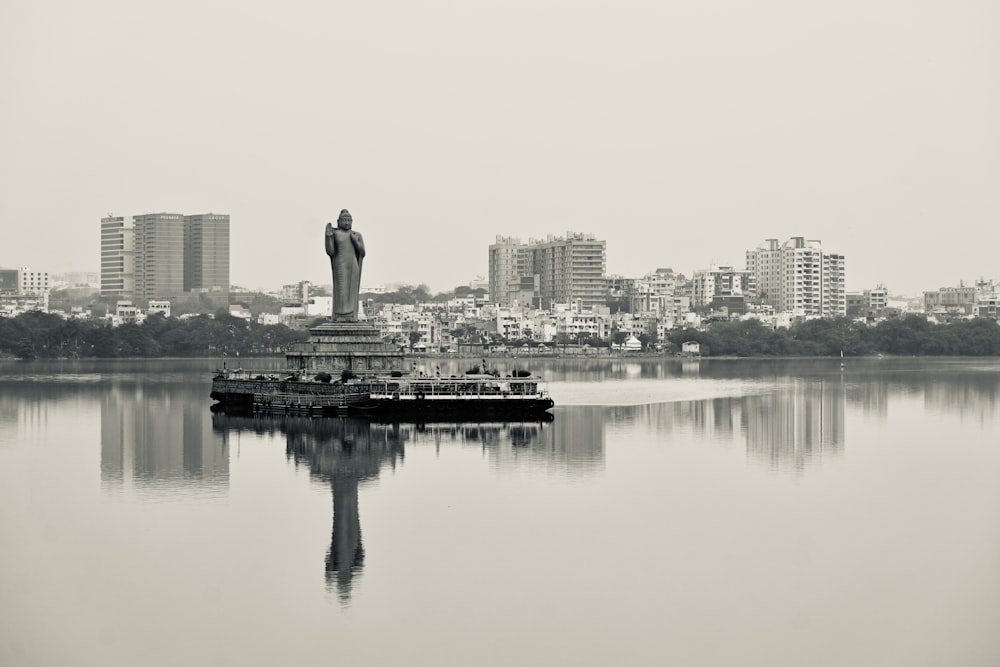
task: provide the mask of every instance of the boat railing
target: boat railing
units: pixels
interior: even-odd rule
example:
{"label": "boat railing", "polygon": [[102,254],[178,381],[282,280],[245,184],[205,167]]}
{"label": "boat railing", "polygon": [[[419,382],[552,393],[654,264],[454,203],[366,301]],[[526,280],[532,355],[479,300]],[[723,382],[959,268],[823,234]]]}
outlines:
{"label": "boat railing", "polygon": [[523,397],[544,398],[548,396],[547,386],[539,377],[512,378],[508,377],[473,378],[455,377],[429,377],[425,378],[395,378],[370,382],[372,397],[401,398],[405,397],[422,398],[432,397],[487,398]]}
{"label": "boat railing", "polygon": [[317,408],[347,406],[355,396],[332,394],[328,395],[316,394],[274,393],[255,393],[253,397],[254,405],[262,407],[286,407],[290,406],[313,407]]}

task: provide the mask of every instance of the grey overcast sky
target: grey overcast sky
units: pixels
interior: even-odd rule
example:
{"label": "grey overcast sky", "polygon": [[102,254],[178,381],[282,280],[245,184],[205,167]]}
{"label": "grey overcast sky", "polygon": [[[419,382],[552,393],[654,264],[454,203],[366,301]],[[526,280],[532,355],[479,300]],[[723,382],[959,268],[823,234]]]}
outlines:
{"label": "grey overcast sky", "polygon": [[0,9],[0,265],[50,271],[99,270],[99,218],[156,211],[231,214],[231,280],[238,285],[275,287],[302,279],[330,281],[322,240],[324,224],[348,207],[369,249],[363,283],[425,282],[438,292],[487,272],[487,248],[497,234],[531,238],[579,230],[607,240],[607,272],[635,276],[666,266],[687,274],[714,263],[744,267],[744,252],[766,239],[805,235],[846,256],[849,291],[885,282],[893,292],[908,294],[1000,274],[1000,7],[996,0],[848,0],[806,3],[801,0],[416,2],[84,1],[2,0]]}

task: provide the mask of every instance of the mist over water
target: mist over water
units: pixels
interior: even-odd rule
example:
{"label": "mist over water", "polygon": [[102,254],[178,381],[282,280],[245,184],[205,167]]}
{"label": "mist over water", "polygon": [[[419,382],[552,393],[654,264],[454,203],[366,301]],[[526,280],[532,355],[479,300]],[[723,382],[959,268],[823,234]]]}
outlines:
{"label": "mist over water", "polygon": [[[0,363],[0,628],[0,664],[499,664],[988,665],[999,662],[1000,576],[1000,361],[917,359],[838,360],[579,360],[535,360],[528,367],[546,377],[556,405],[549,420],[410,423],[359,419],[266,418],[212,413],[208,395],[214,360]],[[459,374],[466,360],[419,360],[424,369]],[[500,360],[501,373],[525,365],[522,360]]]}

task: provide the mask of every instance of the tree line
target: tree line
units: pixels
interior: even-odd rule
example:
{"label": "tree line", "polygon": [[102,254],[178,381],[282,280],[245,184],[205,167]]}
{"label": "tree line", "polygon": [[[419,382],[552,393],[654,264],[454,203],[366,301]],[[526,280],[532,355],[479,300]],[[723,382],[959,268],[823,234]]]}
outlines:
{"label": "tree line", "polygon": [[872,327],[847,318],[809,320],[786,329],[770,329],[757,320],[713,322],[704,330],[685,329],[669,332],[668,342],[678,350],[684,342],[698,342],[702,356],[855,356],[878,354],[920,356],[983,356],[1000,354],[1000,326],[993,319],[979,318],[935,324],[918,314],[885,320]]}
{"label": "tree line", "polygon": [[[102,320],[67,319],[50,313],[30,312],[11,318],[0,318],[0,356],[12,356],[24,359],[49,358],[183,357],[280,353],[307,339],[308,331],[291,329],[284,325],[262,325],[235,317],[220,309],[214,316],[203,315],[182,319],[154,314],[140,324],[126,324],[114,327]],[[684,342],[698,342],[702,356],[858,356],[875,354],[904,355],[977,356],[1000,355],[1000,327],[995,320],[980,318],[936,324],[917,314],[868,325],[845,318],[809,320],[786,329],[772,330],[757,320],[712,322],[705,330],[677,329],[669,332],[664,342],[669,351],[680,350]],[[566,339],[564,343],[608,344],[613,341]],[[651,335],[640,337],[646,345],[658,342]]]}
{"label": "tree line", "polygon": [[50,313],[28,312],[13,318],[0,318],[0,356],[12,356],[24,359],[51,358],[182,357],[278,353],[285,351],[292,344],[305,341],[308,335],[306,331],[294,330],[284,325],[262,325],[232,316],[221,310],[213,316],[203,315],[182,319],[155,314],[148,317],[141,323],[129,323],[114,327],[102,320],[67,319]]}

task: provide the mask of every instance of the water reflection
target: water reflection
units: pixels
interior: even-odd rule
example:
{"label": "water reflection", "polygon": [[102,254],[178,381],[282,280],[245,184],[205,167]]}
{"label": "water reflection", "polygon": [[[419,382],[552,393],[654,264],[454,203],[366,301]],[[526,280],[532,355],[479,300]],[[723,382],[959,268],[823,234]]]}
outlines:
{"label": "water reflection", "polygon": [[807,383],[797,382],[786,390],[767,395],[749,396],[742,400],[741,425],[746,435],[747,455],[777,468],[789,466],[799,469],[826,456],[840,454],[844,450],[846,398],[845,386],[842,380]]}
{"label": "water reflection", "polygon": [[210,414],[203,399],[189,392],[179,392],[167,386],[123,383],[111,386],[101,396],[101,479],[106,488],[138,487],[148,489],[183,487],[187,493],[194,489],[215,491],[227,489],[229,479],[229,457],[227,443],[213,434]]}
{"label": "water reflection", "polygon": [[384,467],[394,468],[403,460],[407,444],[439,447],[444,443],[477,446],[494,454],[499,467],[505,467],[510,461],[523,463],[522,454],[529,462],[550,461],[567,468],[579,465],[586,469],[595,455],[592,437],[577,437],[573,429],[561,439],[554,436],[554,430],[549,422],[441,422],[419,423],[380,422],[357,418],[313,419],[296,417],[234,416],[220,412],[212,416],[213,428],[227,438],[230,432],[283,433],[286,437],[286,455],[297,465],[308,469],[312,477],[330,485],[333,504],[333,522],[330,543],[324,562],[327,583],[334,589],[343,603],[350,599],[354,579],[362,570],[365,556],[360,518],[359,487],[377,478]]}
{"label": "water reflection", "polygon": [[333,502],[333,522],[330,545],[325,558],[325,570],[328,583],[335,586],[342,601],[349,600],[354,575],[360,573],[364,560],[364,551],[359,510],[358,488],[361,483],[377,478],[383,465],[395,468],[397,459],[402,460],[404,448],[402,440],[390,430],[374,435],[368,423],[353,419],[311,420],[292,418],[284,422],[283,429],[287,437],[286,453],[296,464],[307,467],[313,477],[330,484]]}
{"label": "water reflection", "polygon": [[762,462],[775,469],[801,469],[817,463],[825,456],[842,454],[845,443],[845,418],[847,406],[847,386],[843,379],[835,377],[831,379],[797,380],[786,383],[772,392],[743,396],[629,406],[593,408],[589,417],[590,426],[582,430],[613,429],[630,436],[637,429],[646,430],[659,439],[669,441],[672,436],[685,432],[699,439],[721,443],[742,439],[748,458]]}

